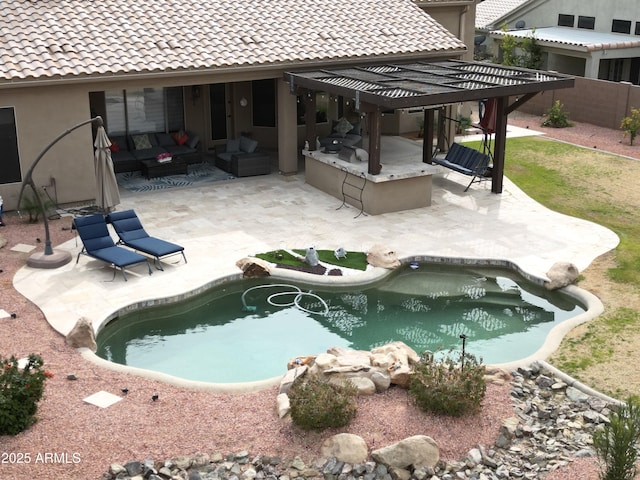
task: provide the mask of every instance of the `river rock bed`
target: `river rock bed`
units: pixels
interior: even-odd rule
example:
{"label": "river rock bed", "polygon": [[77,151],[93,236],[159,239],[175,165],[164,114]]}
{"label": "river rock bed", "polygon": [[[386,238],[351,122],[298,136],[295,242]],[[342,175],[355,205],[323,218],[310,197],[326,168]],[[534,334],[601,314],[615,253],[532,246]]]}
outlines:
{"label": "river rock bed", "polygon": [[514,415],[504,420],[494,445],[479,445],[458,461],[445,462],[441,460],[433,467],[415,467],[399,468],[371,461],[360,464],[345,463],[334,457],[316,460],[307,466],[299,457],[289,460],[267,456],[252,456],[246,451],[225,455],[221,453],[176,457],[162,461],[147,459],[143,461],[130,461],[124,464],[113,463],[102,476],[102,480],[283,480],[321,478],[328,480],[463,480],[538,479],[580,457],[593,457],[592,433],[608,422],[611,409],[616,406],[604,397],[588,394],[559,378],[538,363],[512,372],[511,393],[514,404]]}

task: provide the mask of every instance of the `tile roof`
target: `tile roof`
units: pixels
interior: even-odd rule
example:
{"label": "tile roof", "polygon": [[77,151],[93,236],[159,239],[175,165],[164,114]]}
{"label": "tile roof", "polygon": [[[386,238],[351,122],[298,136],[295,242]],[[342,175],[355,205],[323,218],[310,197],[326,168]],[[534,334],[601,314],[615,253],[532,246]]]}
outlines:
{"label": "tile roof", "polygon": [[484,0],[476,6],[475,28],[478,29],[495,28],[499,28],[501,25],[495,25],[495,23],[512,12],[514,10],[530,1],[531,0]]}
{"label": "tile roof", "polygon": [[615,49],[636,48],[640,47],[640,37],[632,35],[619,34],[615,33],[605,33],[582,29],[578,29],[567,27],[542,27],[542,28],[511,31],[504,32],[500,30],[492,31],[491,34],[497,36],[510,35],[521,38],[534,37],[539,44],[543,44],[547,43],[571,47],[575,50],[584,51],[588,52],[608,49],[611,50]]}
{"label": "tile roof", "polygon": [[465,45],[411,1],[403,0],[288,0],[161,0],[147,1],[115,0],[0,0],[0,80],[14,81],[51,78],[114,75],[168,71],[187,71],[258,66],[281,65],[386,57],[454,55],[465,49]]}

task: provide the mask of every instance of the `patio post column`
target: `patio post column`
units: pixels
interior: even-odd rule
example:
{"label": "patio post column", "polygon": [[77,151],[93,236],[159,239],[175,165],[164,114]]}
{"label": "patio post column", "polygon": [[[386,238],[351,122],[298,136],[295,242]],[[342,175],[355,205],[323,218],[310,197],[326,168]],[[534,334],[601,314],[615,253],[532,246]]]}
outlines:
{"label": "patio post column", "polygon": [[506,108],[508,97],[498,97],[496,100],[496,119],[495,132],[494,153],[492,177],[492,193],[502,193],[503,187],[503,183],[505,156],[507,125],[507,112]]}
{"label": "patio post column", "polygon": [[316,125],[316,96],[314,91],[304,89],[302,96],[302,101],[304,102],[305,110],[306,138],[310,151],[316,150],[316,140],[317,136]]}
{"label": "patio post column", "polygon": [[298,170],[298,163],[299,147],[297,134],[292,136],[291,132],[297,132],[297,97],[293,95],[289,94],[289,85],[281,80],[278,84],[278,127],[277,131],[278,141],[278,167],[280,172],[284,175],[296,174]]}
{"label": "patio post column", "polygon": [[377,106],[371,105],[366,105],[369,140],[369,154],[368,173],[372,175],[376,175],[380,173],[382,167],[380,163],[381,131],[381,111]]}
{"label": "patio post column", "polygon": [[423,163],[431,164],[433,156],[433,140],[435,117],[435,113],[433,109],[424,110],[423,125]]}

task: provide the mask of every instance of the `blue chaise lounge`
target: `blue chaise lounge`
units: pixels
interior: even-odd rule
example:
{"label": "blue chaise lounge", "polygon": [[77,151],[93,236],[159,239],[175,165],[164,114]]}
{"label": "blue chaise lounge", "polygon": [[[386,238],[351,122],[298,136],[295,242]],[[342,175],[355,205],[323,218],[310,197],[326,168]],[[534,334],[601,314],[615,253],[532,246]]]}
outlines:
{"label": "blue chaise lounge", "polygon": [[[73,220],[76,229],[83,243],[83,247],[77,257],[76,262],[77,264],[81,254],[100,260],[120,269],[126,282],[125,267],[139,263],[145,262],[148,266],[149,274],[151,274],[152,270],[147,258],[139,254],[118,246],[114,242],[109,233],[104,216],[100,214],[96,214],[82,217],[78,217]],[[114,279],[116,272],[114,268]]]}
{"label": "blue chaise lounge", "polygon": [[144,229],[137,215],[134,210],[126,210],[124,211],[110,213],[107,217],[107,222],[111,223],[120,239],[119,243],[136,250],[147,254],[154,257],[156,266],[159,270],[163,270],[162,264],[160,260],[163,257],[181,253],[186,264],[187,261],[184,252],[184,247],[149,235]]}

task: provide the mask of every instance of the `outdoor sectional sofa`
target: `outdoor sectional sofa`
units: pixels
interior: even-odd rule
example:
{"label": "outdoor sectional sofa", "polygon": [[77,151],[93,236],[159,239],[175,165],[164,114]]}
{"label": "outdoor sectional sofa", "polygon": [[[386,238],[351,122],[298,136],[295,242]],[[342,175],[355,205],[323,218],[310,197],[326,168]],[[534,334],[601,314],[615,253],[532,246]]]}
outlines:
{"label": "outdoor sectional sofa", "polygon": [[269,154],[258,150],[258,143],[256,140],[243,136],[238,137],[240,138],[227,140],[226,144],[216,146],[216,151],[215,166],[237,177],[271,174],[271,159]]}
{"label": "outdoor sectional sofa", "polygon": [[160,154],[168,153],[174,156],[186,156],[187,163],[196,163],[201,161],[200,157],[192,154],[198,153],[199,137],[186,131],[182,136],[177,133],[138,133],[125,136],[110,136],[111,146],[111,154],[115,173],[128,172],[142,170],[142,160],[156,159]]}
{"label": "outdoor sectional sofa", "polygon": [[352,123],[343,117],[338,120],[332,122],[332,132],[326,137],[320,140],[320,145],[323,150],[338,152],[342,146],[351,147],[362,147],[362,142],[361,127],[359,122]]}

